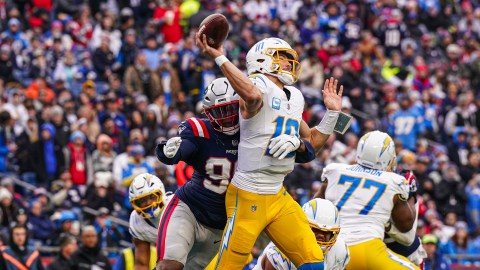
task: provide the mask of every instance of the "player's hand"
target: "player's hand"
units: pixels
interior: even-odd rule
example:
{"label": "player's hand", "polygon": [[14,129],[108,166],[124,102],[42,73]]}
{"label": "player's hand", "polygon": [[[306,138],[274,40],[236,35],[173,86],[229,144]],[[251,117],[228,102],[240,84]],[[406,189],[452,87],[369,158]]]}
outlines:
{"label": "player's hand", "polygon": [[180,147],[182,141],[180,137],[174,137],[169,139],[163,149],[163,152],[167,158],[172,158],[175,156],[177,152]]}
{"label": "player's hand", "polygon": [[341,85],[338,92],[337,93],[338,80],[331,77],[332,78],[326,80],[325,83],[324,88],[322,92],[324,103],[327,109],[335,111],[341,111],[342,107],[342,103],[343,85]]}
{"label": "player's hand", "polygon": [[223,55],[223,42],[218,49],[216,49],[208,45],[206,36],[204,33],[201,37],[198,33],[198,32],[195,34],[196,38],[196,43],[199,48],[203,54],[207,54],[208,55],[214,59],[218,57],[219,56]]}
{"label": "player's hand", "polygon": [[301,143],[299,138],[296,136],[294,136],[286,134],[282,134],[272,139],[269,145],[269,149],[271,154],[276,158],[280,159],[280,160],[284,158],[290,153],[298,149],[299,148]]}
{"label": "player's hand", "polygon": [[416,202],[417,187],[416,178],[412,171],[407,171],[401,174],[404,176],[408,182],[409,184],[409,198],[414,197]]}

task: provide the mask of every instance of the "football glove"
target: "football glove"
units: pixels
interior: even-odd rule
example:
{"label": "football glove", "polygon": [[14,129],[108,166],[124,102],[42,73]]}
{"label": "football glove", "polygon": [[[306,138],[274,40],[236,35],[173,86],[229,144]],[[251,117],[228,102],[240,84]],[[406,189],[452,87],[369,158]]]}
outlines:
{"label": "football glove", "polygon": [[417,198],[416,200],[417,190],[416,178],[412,171],[405,171],[400,174],[405,177],[409,184],[409,198],[413,197],[416,204]]}
{"label": "football glove", "polygon": [[163,152],[167,158],[173,158],[176,154],[178,150],[180,147],[182,140],[180,137],[173,137],[168,140],[163,149]]}
{"label": "football glove", "polygon": [[280,159],[280,160],[284,158],[290,153],[298,149],[299,148],[301,143],[299,138],[296,136],[294,136],[286,134],[282,134],[272,139],[269,145],[269,150],[273,157]]}

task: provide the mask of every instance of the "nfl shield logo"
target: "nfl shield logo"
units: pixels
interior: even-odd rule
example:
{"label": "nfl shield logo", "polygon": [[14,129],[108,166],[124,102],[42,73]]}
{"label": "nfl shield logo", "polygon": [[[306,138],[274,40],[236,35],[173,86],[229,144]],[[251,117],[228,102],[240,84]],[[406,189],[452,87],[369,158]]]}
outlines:
{"label": "nfl shield logo", "polygon": [[232,140],[232,145],[234,146],[238,146],[238,140]]}
{"label": "nfl shield logo", "polygon": [[256,205],[252,205],[251,209],[253,213],[254,212],[257,210],[257,206]]}

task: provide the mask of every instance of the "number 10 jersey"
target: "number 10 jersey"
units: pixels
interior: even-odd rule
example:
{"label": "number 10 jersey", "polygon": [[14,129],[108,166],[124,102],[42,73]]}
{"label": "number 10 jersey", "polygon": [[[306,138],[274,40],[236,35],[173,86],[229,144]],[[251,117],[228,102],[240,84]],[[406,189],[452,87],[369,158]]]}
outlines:
{"label": "number 10 jersey", "polygon": [[302,93],[294,87],[286,86],[283,90],[277,86],[264,75],[256,74],[250,77],[252,81],[262,93],[263,99],[263,105],[259,112],[254,116],[248,119],[243,118],[240,114],[240,138],[238,164],[232,183],[240,189],[259,194],[275,194],[281,189],[285,175],[293,170],[295,158],[295,152],[290,153],[282,160],[273,157],[268,148],[271,139],[283,134],[299,136],[299,129],[302,118],[304,106],[304,99]]}

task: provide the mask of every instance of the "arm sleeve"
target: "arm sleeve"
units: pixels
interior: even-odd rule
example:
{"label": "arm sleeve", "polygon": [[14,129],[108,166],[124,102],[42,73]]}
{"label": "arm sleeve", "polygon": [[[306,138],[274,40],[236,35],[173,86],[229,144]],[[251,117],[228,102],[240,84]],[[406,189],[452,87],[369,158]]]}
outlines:
{"label": "arm sleeve", "polygon": [[198,148],[193,130],[189,123],[185,121],[180,124],[177,132],[179,137],[181,137],[182,141],[179,149],[176,154],[173,158],[168,158],[164,155],[163,151],[163,147],[166,145],[166,141],[162,142],[157,145],[156,152],[158,159],[163,163],[168,165],[172,165],[177,163],[180,161],[184,161],[188,160],[191,156],[195,154]]}
{"label": "arm sleeve", "polygon": [[303,140],[305,147],[305,151],[303,152],[296,152],[295,161],[297,163],[307,163],[314,160],[316,157],[315,150],[311,144],[307,141]]}

